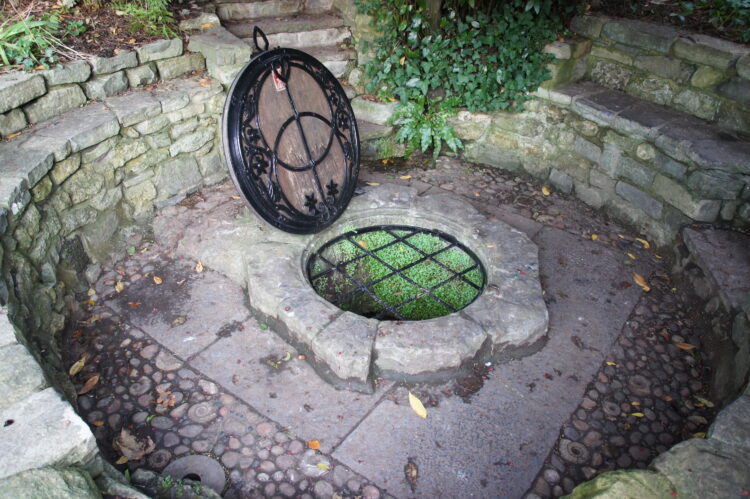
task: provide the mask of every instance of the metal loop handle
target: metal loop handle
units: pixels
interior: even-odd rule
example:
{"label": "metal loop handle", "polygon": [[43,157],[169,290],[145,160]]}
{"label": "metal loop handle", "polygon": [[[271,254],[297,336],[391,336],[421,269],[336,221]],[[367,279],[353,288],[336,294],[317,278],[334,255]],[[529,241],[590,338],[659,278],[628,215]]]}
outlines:
{"label": "metal loop handle", "polygon": [[290,65],[286,59],[282,59],[272,63],[272,70],[276,77],[284,83],[287,83],[288,81],[290,70]]}
{"label": "metal loop handle", "polygon": [[[268,50],[269,42],[264,32],[256,25],[253,30],[253,40],[256,48],[261,52]],[[258,38],[259,34],[264,44],[263,49],[258,42]]]}

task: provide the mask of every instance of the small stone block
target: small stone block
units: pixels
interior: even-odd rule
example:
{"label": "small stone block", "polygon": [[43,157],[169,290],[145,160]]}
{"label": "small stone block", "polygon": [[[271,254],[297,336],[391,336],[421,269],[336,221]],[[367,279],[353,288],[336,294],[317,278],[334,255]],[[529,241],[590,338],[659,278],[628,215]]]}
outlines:
{"label": "small stone block", "polygon": [[45,93],[46,89],[44,78],[37,74],[30,74],[23,72],[13,72],[0,75],[0,113],[5,113],[10,110],[20,106]]}
{"label": "small stone block", "polygon": [[95,77],[86,82],[84,85],[87,97],[92,100],[99,99],[103,99],[109,96],[114,95],[123,91],[128,88],[128,82],[123,71],[122,71]]}
{"label": "small stone block", "polygon": [[74,83],[81,83],[86,81],[90,77],[91,71],[90,65],[85,61],[74,61],[64,65],[62,68],[56,68],[40,72],[46,81],[48,86],[60,85]]}
{"label": "small stone block", "polygon": [[183,43],[180,37],[168,40],[160,40],[140,47],[136,49],[139,61],[142,65],[148,62],[160,60],[175,57],[182,55],[183,49]]}
{"label": "small stone block", "polygon": [[0,114],[0,135],[6,136],[19,131],[26,127],[27,123],[25,115],[21,109],[16,108],[4,114]]}
{"label": "small stone block", "polygon": [[95,57],[90,60],[94,75],[100,75],[113,73],[120,70],[134,67],[139,63],[135,52],[131,51],[126,51],[111,57]]}
{"label": "small stone block", "polygon": [[109,98],[105,100],[105,104],[115,113],[122,127],[131,126],[153,117],[161,113],[161,103],[148,92],[139,91],[129,93],[125,95]]}
{"label": "small stone block", "polygon": [[22,344],[14,344],[0,348],[0,410],[4,409],[34,393],[44,389],[47,385],[45,378],[41,369],[34,358]]}
{"label": "small stone block", "polygon": [[322,330],[312,340],[312,349],[316,356],[322,358],[329,368],[340,378],[344,380],[352,379],[361,383],[367,383],[371,366],[372,346],[377,330],[378,321],[372,319],[366,320],[359,316],[350,312],[345,312]]}
{"label": "small stone block", "polygon": [[676,56],[691,62],[714,67],[723,70],[729,69],[736,60],[741,56],[749,53],[750,49],[745,46],[705,35],[695,34],[684,37],[680,37],[676,42],[674,46],[674,52]]}
{"label": "small stone block", "polygon": [[193,71],[201,71],[205,70],[205,62],[204,57],[200,54],[188,54],[178,57],[156,61],[157,68],[161,79],[167,79],[174,78]]}
{"label": "small stone block", "polygon": [[616,21],[606,23],[602,29],[602,33],[608,38],[622,44],[650,50],[661,53],[668,54],[678,35],[678,31],[671,27],[638,21],[621,19]]}
{"label": "small stone block", "polygon": [[51,387],[30,396],[19,402],[0,410],[0,421],[13,420],[12,424],[0,427],[0,479],[31,469],[47,466],[66,466],[85,462],[98,452],[95,439],[89,428],[68,403]]}
{"label": "small stone block", "polygon": [[130,87],[133,88],[154,83],[158,80],[157,69],[155,63],[147,63],[147,64],[124,70]]}
{"label": "small stone block", "polygon": [[37,123],[61,114],[67,111],[78,107],[86,103],[86,97],[79,86],[75,84],[51,88],[45,95],[39,98],[32,103],[25,106],[24,111],[30,123]]}

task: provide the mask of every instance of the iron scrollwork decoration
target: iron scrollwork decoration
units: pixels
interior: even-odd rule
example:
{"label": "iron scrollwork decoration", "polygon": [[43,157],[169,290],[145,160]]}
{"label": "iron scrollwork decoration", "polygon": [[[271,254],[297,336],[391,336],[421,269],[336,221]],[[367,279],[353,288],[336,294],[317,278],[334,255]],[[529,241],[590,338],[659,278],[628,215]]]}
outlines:
{"label": "iron scrollwork decoration", "polygon": [[229,90],[223,113],[223,138],[225,155],[233,181],[248,203],[262,218],[275,227],[291,233],[304,234],[315,233],[330,225],[346,208],[355,190],[359,167],[359,138],[355,117],[345,93],[339,82],[320,61],[301,51],[289,48],[268,49],[268,39],[256,25],[253,36],[258,52],[240,72]]}

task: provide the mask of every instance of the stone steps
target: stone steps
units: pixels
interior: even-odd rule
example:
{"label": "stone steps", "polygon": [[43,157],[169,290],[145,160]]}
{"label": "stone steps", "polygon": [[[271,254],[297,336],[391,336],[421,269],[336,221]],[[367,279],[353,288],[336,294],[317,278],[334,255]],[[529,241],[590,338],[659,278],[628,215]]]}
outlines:
{"label": "stone steps", "polygon": [[345,25],[343,19],[339,16],[332,13],[326,13],[317,15],[311,14],[302,14],[279,17],[270,17],[237,21],[228,21],[224,22],[224,27],[233,34],[240,38],[251,38],[253,34],[253,30],[256,25],[263,30],[266,35],[272,35],[280,33],[295,33],[315,31],[336,28],[341,28]]}
{"label": "stone steps", "polygon": [[218,4],[216,13],[222,22],[240,21],[265,17],[272,17],[287,16],[297,14],[302,11],[303,5],[300,0],[268,0],[266,1],[243,2],[229,3],[222,3]]}

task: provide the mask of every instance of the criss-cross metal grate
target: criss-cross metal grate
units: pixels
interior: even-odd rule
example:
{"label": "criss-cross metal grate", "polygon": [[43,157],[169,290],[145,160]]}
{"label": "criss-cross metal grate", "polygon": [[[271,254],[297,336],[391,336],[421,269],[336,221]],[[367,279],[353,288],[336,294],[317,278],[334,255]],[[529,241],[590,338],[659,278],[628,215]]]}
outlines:
{"label": "criss-cross metal grate", "polygon": [[451,236],[439,231],[407,226],[387,225],[348,231],[324,244],[307,262],[307,276],[317,293],[340,308],[377,319],[418,320],[437,317],[458,311],[472,302],[482,291],[486,278],[484,267],[474,253]]}

